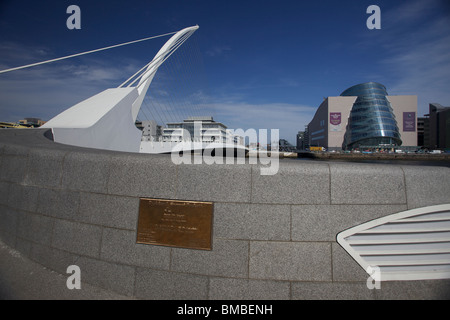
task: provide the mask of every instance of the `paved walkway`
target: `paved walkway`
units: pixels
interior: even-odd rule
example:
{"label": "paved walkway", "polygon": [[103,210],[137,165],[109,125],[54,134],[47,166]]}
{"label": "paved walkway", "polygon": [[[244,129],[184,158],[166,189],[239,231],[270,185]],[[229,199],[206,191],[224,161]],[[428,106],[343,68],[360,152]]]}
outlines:
{"label": "paved walkway", "polygon": [[67,288],[66,283],[68,275],[62,275],[56,272],[50,270],[41,265],[36,263],[25,257],[17,251],[9,247],[0,241],[0,299],[5,300],[114,300],[133,299],[82,282],[79,290],[75,289],[71,290]]}

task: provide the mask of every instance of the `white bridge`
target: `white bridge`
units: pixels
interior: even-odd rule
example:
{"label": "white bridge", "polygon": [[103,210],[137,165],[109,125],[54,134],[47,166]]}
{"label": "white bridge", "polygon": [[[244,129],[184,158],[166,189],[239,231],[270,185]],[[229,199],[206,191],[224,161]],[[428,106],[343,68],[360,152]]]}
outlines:
{"label": "white bridge", "polygon": [[59,143],[84,147],[120,151],[150,153],[165,153],[185,151],[198,151],[210,148],[231,148],[245,150],[244,145],[226,142],[204,143],[197,143],[192,140],[178,142],[170,141],[145,141],[141,139],[143,133],[134,125],[148,89],[159,67],[197,30],[199,26],[193,26],[178,31],[168,40],[151,61],[118,87],[106,90],[71,107],[47,122],[42,128],[51,128],[53,135],[54,141]]}

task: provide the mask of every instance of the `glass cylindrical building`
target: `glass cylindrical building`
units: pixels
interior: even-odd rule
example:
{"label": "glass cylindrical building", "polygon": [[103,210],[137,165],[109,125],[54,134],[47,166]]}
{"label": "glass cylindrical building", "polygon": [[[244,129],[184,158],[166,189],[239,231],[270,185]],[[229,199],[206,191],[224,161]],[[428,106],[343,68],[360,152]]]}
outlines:
{"label": "glass cylindrical building", "polygon": [[391,105],[387,98],[387,92],[385,87],[379,83],[371,82],[351,86],[340,95],[343,96],[358,96],[352,107],[349,117],[342,147],[345,150],[350,150],[358,148],[374,148],[398,146],[402,144],[400,133]]}

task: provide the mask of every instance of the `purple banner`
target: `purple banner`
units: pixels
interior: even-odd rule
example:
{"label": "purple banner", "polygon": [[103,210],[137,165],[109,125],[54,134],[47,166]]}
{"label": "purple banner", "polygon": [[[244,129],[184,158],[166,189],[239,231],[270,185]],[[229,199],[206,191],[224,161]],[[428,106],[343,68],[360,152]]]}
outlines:
{"label": "purple banner", "polygon": [[403,131],[406,132],[412,132],[416,131],[416,121],[415,112],[403,112]]}
{"label": "purple banner", "polygon": [[338,125],[341,124],[341,113],[339,112],[331,112],[330,115],[330,124],[334,125]]}

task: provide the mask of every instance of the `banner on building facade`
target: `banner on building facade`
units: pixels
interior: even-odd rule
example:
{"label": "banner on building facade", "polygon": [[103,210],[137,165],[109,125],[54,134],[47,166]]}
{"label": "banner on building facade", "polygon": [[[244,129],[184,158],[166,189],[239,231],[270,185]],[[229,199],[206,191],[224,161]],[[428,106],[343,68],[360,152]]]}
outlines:
{"label": "banner on building facade", "polygon": [[415,132],[416,130],[416,121],[415,112],[403,112],[403,131],[406,132]]}
{"label": "banner on building facade", "polygon": [[341,131],[341,113],[339,112],[331,112],[330,115],[330,131]]}

